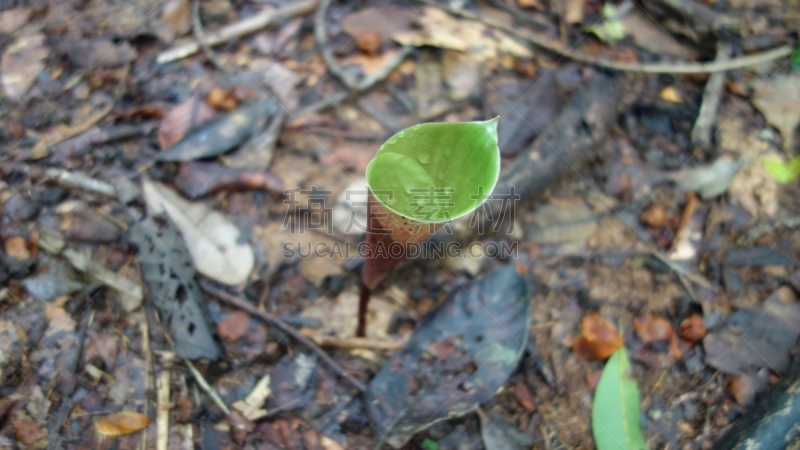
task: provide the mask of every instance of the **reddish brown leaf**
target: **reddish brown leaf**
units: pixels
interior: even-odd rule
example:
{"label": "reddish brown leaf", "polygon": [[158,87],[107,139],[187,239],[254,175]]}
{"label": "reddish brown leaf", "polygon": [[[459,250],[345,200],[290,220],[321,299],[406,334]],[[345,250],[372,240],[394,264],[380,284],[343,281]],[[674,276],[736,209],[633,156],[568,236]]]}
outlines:
{"label": "reddish brown leaf", "polygon": [[656,228],[661,227],[664,223],[666,219],[666,213],[664,209],[661,205],[656,204],[652,204],[647,208],[640,214],[640,221],[644,224],[651,227]]}
{"label": "reddish brown leaf", "polygon": [[363,52],[368,55],[376,55],[382,44],[383,39],[380,33],[374,30],[368,30],[355,36],[355,38],[357,47]]}
{"label": "reddish brown leaf", "polygon": [[161,147],[165,149],[180,141],[190,129],[210,120],[215,116],[215,111],[207,102],[200,98],[196,97],[192,97],[178,105],[168,113],[162,122],[158,130],[157,135],[158,141]]}
{"label": "reddish brown leaf", "polygon": [[679,327],[679,334],[685,341],[694,344],[703,340],[706,333],[706,329],[702,317],[696,314],[694,314],[685,318],[681,323]]}
{"label": "reddish brown leaf", "polygon": [[6,240],[4,245],[5,249],[5,253],[9,256],[19,261],[27,259],[31,257],[31,255],[27,247],[26,242],[24,238],[18,236],[14,236]]}
{"label": "reddish brown leaf", "polygon": [[225,342],[232,343],[237,341],[243,334],[247,328],[250,320],[250,314],[245,311],[235,311],[227,316],[218,324],[217,329],[220,338]]}
{"label": "reddish brown leaf", "polygon": [[150,423],[149,417],[143,414],[136,412],[127,411],[125,412],[113,413],[103,417],[99,417],[94,420],[95,427],[98,434],[102,436],[112,437],[129,434],[142,430]]}
{"label": "reddish brown leaf", "polygon": [[255,428],[255,424],[246,418],[239,412],[235,410],[228,414],[225,418],[230,428],[230,432],[231,440],[236,444],[240,446],[244,445],[247,437]]}
{"label": "reddish brown leaf", "polygon": [[235,95],[231,92],[218,86],[212,89],[207,96],[207,101],[212,107],[226,111],[233,111],[239,106],[239,102]]}
{"label": "reddish brown leaf", "polygon": [[15,438],[20,442],[28,446],[44,447],[40,441],[46,442],[47,438],[47,434],[46,430],[36,425],[37,424],[28,418],[14,420],[12,423],[15,433]]}
{"label": "reddish brown leaf", "polygon": [[517,400],[523,408],[532,413],[535,409],[535,406],[533,404],[533,398],[531,393],[527,386],[520,380],[518,380],[515,386],[514,393]]}
{"label": "reddish brown leaf", "polygon": [[597,313],[591,313],[583,318],[581,322],[581,334],[575,341],[573,345],[573,352],[587,359],[605,359],[612,355],[622,344],[622,339],[618,333],[616,327]]}
{"label": "reddish brown leaf", "polygon": [[634,318],[634,326],[643,343],[648,344],[655,342],[668,342],[669,346],[669,355],[673,358],[680,358],[683,353],[671,324],[665,319],[655,316],[649,312],[641,316]]}

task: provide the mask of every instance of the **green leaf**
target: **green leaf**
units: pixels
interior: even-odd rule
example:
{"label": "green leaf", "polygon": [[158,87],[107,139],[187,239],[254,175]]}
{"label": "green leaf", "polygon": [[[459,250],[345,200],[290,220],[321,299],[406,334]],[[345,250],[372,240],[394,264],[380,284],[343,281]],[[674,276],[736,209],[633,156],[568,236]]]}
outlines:
{"label": "green leaf", "polygon": [[800,71],[800,41],[795,48],[793,52],[790,57],[790,60],[792,68],[797,71]]}
{"label": "green leaf", "polygon": [[366,170],[366,178],[375,197],[389,209],[401,215],[421,222],[430,223],[442,222],[457,218],[473,211],[491,194],[499,178],[500,156],[498,146],[497,123],[496,119],[480,122],[420,124],[399,132],[383,144]]}
{"label": "green leaf", "polygon": [[787,163],[774,159],[764,160],[763,165],[764,169],[779,183],[783,184],[787,184],[797,179],[800,174],[800,155]]}
{"label": "green leaf", "polygon": [[595,442],[598,450],[620,449],[633,450],[638,450],[647,448],[640,424],[640,417],[639,394],[635,381],[630,377],[630,363],[624,346],[618,349],[607,361],[597,386],[594,398],[592,412],[592,429]]}
{"label": "green leaf", "polygon": [[423,449],[428,450],[438,450],[439,448],[438,443],[430,438],[426,438],[422,441],[422,445]]}

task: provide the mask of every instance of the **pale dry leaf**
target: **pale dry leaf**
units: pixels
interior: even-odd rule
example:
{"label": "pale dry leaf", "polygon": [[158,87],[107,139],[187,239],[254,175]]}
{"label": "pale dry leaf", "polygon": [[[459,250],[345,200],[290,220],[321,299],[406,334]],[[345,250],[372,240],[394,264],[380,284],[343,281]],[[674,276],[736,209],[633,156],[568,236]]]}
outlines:
{"label": "pale dry leaf", "polygon": [[253,421],[257,420],[267,415],[267,411],[264,407],[264,403],[271,394],[270,383],[270,373],[260,379],[255,385],[250,393],[244,400],[234,402],[232,406],[243,414],[246,419]]}
{"label": "pale dry leaf", "polygon": [[398,52],[397,50],[391,50],[375,56],[371,56],[366,54],[355,54],[342,60],[342,65],[344,66],[355,65],[360,67],[362,73],[366,75],[371,75],[380,71],[392,60],[395,58]]}
{"label": "pale dry leaf", "polygon": [[180,231],[187,243],[191,257],[198,271],[215,280],[228,285],[237,285],[246,281],[254,266],[254,253],[249,243],[239,243],[240,230],[221,214],[200,203],[189,202],[166,185],[143,178],[143,191],[150,215],[166,213]]}
{"label": "pale dry leaf", "polygon": [[787,152],[792,152],[794,133],[800,121],[800,73],[795,73],[788,75],[777,75],[768,83],[762,86],[758,86],[752,101],[764,116],[769,124],[775,127],[781,134],[783,138],[784,148]]}
{"label": "pale dry leaf", "polygon": [[636,45],[655,54],[664,54],[692,58],[696,55],[691,50],[681,45],[658,24],[637,9],[635,9],[630,12],[620,19],[626,34],[632,37]]}
{"label": "pale dry leaf", "polygon": [[451,50],[446,50],[443,55],[442,60],[442,67],[443,79],[450,89],[450,98],[456,101],[465,100],[473,93],[480,82],[480,76],[478,66],[469,60],[466,55],[460,52]]}
{"label": "pale dry leaf", "polygon": [[30,88],[39,74],[44,68],[43,60],[47,57],[48,51],[45,45],[45,36],[34,25],[23,28],[16,40],[4,51],[0,63],[0,83],[3,87],[6,96],[13,100],[19,100]]}
{"label": "pale dry leaf", "polygon": [[746,165],[749,161],[735,161],[730,158],[725,157],[721,157],[710,164],[684,169],[674,175],[674,179],[680,189],[686,192],[697,192],[704,199],[710,199],[725,193],[740,169]]}
{"label": "pale dry leaf", "polygon": [[169,0],[164,5],[161,18],[162,22],[169,27],[176,36],[181,36],[189,32],[191,28],[191,21],[189,0]]}
{"label": "pale dry leaf", "polygon": [[30,15],[30,10],[26,8],[18,7],[0,13],[0,33],[5,34],[11,34],[13,33],[23,26],[28,23],[28,19]]}
{"label": "pale dry leaf", "polygon": [[503,54],[508,54],[519,57],[526,58],[532,57],[531,51],[505,33],[489,28],[480,22],[456,18],[437,8],[425,6],[418,20],[419,29],[397,33],[393,35],[394,40],[403,45],[410,46],[429,46],[465,52],[476,62],[485,62],[496,58]]}
{"label": "pale dry leaf", "polygon": [[350,36],[355,37],[363,33],[372,32],[378,32],[383,40],[390,40],[394,34],[408,31],[410,28],[415,16],[414,11],[408,8],[402,8],[392,4],[388,4],[382,7],[375,7],[359,8],[355,11],[344,18],[341,23],[342,30]]}
{"label": "pale dry leaf", "polygon": [[94,420],[96,430],[99,435],[109,437],[113,437],[130,434],[144,429],[150,422],[149,416],[136,412],[119,412],[113,413],[103,417],[99,417]]}

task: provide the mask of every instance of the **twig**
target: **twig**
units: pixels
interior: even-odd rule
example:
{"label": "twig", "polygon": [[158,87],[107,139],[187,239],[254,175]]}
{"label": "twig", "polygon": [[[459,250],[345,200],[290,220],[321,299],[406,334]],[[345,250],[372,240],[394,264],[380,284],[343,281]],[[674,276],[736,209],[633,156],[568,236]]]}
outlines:
{"label": "twig", "polygon": [[676,264],[657,251],[652,251],[651,254],[667,266],[674,272],[681,277],[683,277],[705,288],[716,292],[718,289],[709,283],[707,280],[688,271]]}
{"label": "twig", "polygon": [[[701,147],[707,144],[711,138],[712,129],[717,113],[726,77],[724,72],[712,73],[705,87],[701,105],[698,114],[696,121],[691,131],[691,141],[694,147]],[[716,57],[715,62],[722,62],[727,60],[731,57],[732,50],[730,46],[726,44],[720,44]]]}
{"label": "twig", "polygon": [[71,188],[76,188],[88,191],[94,193],[110,197],[116,197],[116,190],[113,185],[104,181],[92,178],[86,174],[81,172],[75,172],[59,169],[50,168],[45,171],[45,176],[53,179],[62,185]]}
{"label": "twig", "polygon": [[226,415],[230,415],[231,411],[213,387],[209,385],[203,375],[201,374],[190,360],[184,359],[185,362],[198,384],[203,390]]}
{"label": "twig", "polygon": [[334,76],[351,91],[356,92],[363,92],[370,89],[388,77],[413,50],[411,47],[404,47],[380,70],[372,74],[365,77],[359,81],[345,71],[335,58],[333,51],[329,46],[325,22],[327,13],[332,0],[322,0],[316,12],[314,30],[317,43],[324,62],[327,67],[329,72]]}
{"label": "twig", "polygon": [[[279,23],[286,20],[309,12],[317,6],[317,0],[297,0],[280,9],[273,11],[266,10],[253,16],[222,28],[207,35],[206,43],[210,46],[219,44],[254,32],[274,23]],[[162,52],[157,57],[155,61],[159,64],[167,63],[193,55],[201,49],[201,45],[195,41],[191,41],[170,48]]]}
{"label": "twig", "polygon": [[362,393],[366,391],[366,386],[361,382],[350,375],[328,355],[313,342],[301,334],[296,330],[279,318],[258,309],[245,299],[231,294],[215,287],[202,279],[199,284],[203,290],[222,301],[245,311],[263,320],[292,338],[317,356],[333,371],[357,390]]}
{"label": "twig", "polygon": [[199,44],[203,52],[210,62],[219,70],[225,73],[229,72],[226,67],[222,64],[217,55],[208,43],[208,39],[205,33],[200,17],[200,0],[192,0],[192,12],[191,12],[193,27],[193,34],[196,40]]}
{"label": "twig", "polygon": [[565,48],[559,42],[552,42],[544,37],[536,34],[525,32],[502,23],[487,16],[482,16],[463,10],[436,3],[430,0],[418,0],[423,3],[443,10],[451,14],[483,23],[491,27],[499,29],[529,42],[534,45],[575,61],[617,71],[621,71],[660,74],[704,74],[728,71],[753,66],[789,56],[794,51],[790,45],[784,45],[762,52],[740,57],[726,61],[718,61],[699,63],[658,63],[652,64],[619,62],[611,61],[581,52]]}

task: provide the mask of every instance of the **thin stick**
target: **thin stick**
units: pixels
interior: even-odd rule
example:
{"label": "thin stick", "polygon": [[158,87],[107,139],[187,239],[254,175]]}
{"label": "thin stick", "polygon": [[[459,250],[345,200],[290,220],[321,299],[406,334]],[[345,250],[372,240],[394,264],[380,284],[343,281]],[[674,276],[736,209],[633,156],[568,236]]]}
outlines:
{"label": "thin stick", "polygon": [[366,386],[361,382],[350,375],[317,345],[279,318],[258,309],[245,299],[231,294],[215,287],[205,281],[200,281],[201,288],[209,294],[228,304],[243,310],[263,320],[292,338],[304,347],[316,355],[333,371],[357,390],[362,393],[366,391]]}
{"label": "thin stick", "polygon": [[229,407],[225,403],[214,388],[210,386],[202,374],[198,370],[190,360],[186,359],[184,360],[198,384],[203,390],[226,415],[230,415],[231,411]]}
{"label": "thin stick", "polygon": [[[694,147],[701,147],[710,142],[713,124],[715,120],[719,106],[722,92],[726,78],[725,72],[719,72],[710,75],[705,87],[700,108],[698,112],[698,116],[691,131],[691,141]],[[732,50],[730,46],[726,44],[720,44],[717,53],[715,61],[720,62],[728,60],[731,56]]]}
{"label": "thin stick", "polygon": [[[222,28],[217,31],[208,34],[206,42],[209,46],[216,45],[252,33],[272,24],[279,23],[286,20],[309,12],[317,6],[317,0],[297,0],[280,9],[273,11],[266,10],[253,16]],[[192,55],[198,52],[202,46],[196,41],[190,41],[170,48],[162,52],[157,57],[155,61],[159,64],[175,61]]]}
{"label": "thin stick", "polygon": [[558,42],[552,42],[544,37],[536,34],[525,32],[502,23],[487,16],[482,16],[463,10],[436,3],[430,0],[418,0],[423,3],[443,10],[451,14],[480,22],[513,35],[534,45],[572,60],[612,70],[644,73],[663,74],[704,74],[728,71],[752,66],[787,57],[792,54],[793,48],[787,44],[766,51],[729,60],[698,63],[662,63],[650,64],[619,62],[606,60],[581,52],[565,48]]}
{"label": "thin stick", "polygon": [[229,72],[226,67],[222,64],[217,55],[208,43],[208,39],[205,33],[200,17],[200,0],[193,0],[191,13],[193,26],[193,33],[196,40],[200,45],[203,52],[210,62],[219,70],[225,73]]}

